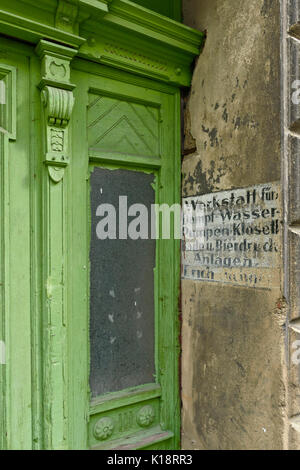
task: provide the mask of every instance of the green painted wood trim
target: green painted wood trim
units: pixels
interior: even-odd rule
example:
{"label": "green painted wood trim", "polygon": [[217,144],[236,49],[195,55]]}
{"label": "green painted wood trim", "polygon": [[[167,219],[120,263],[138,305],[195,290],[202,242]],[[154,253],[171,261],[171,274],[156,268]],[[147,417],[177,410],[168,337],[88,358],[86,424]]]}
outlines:
{"label": "green painted wood trim", "polygon": [[1,298],[0,329],[0,339],[2,342],[1,349],[2,355],[5,351],[5,357],[3,357],[0,366],[1,377],[0,390],[1,415],[0,416],[0,450],[7,449],[7,438],[10,439],[10,397],[8,392],[9,388],[9,378],[8,369],[6,365],[9,360],[9,348],[10,346],[9,335],[9,251],[10,247],[9,240],[9,198],[8,183],[9,179],[8,172],[8,135],[2,132],[0,134],[0,186],[1,190],[0,213],[1,221],[5,220],[5,224],[1,223],[1,236],[0,240],[1,246],[1,270],[0,293]]}
{"label": "green painted wood trim", "polygon": [[[41,39],[60,42],[77,50],[79,56],[111,66],[158,80],[171,83],[177,86],[189,86],[191,78],[190,66],[195,56],[199,54],[204,40],[204,34],[179,23],[126,0],[97,1],[93,0],[79,0],[76,4],[59,0],[56,8],[47,1],[44,5],[35,4],[30,0],[11,1],[3,0],[4,4],[0,13],[0,24],[2,33],[36,44]],[[28,16],[23,14],[28,7]],[[63,16],[67,21],[59,20]]]}
{"label": "green painted wood trim", "polygon": [[40,60],[33,54],[31,49],[30,62],[30,94],[31,98],[30,115],[30,119],[32,123],[30,145],[30,201],[31,223],[31,241],[30,245],[31,259],[31,328],[32,386],[32,400],[31,404],[32,416],[32,449],[39,450],[43,448],[43,436],[44,428],[43,409],[44,405],[43,384],[43,320],[42,316],[43,308],[43,301],[41,293],[41,286],[43,286],[42,270],[44,258],[41,256],[42,250],[42,233],[41,226],[43,210],[42,201],[43,201],[42,190],[43,171],[44,169],[41,156],[43,153],[42,142],[43,130],[41,122],[40,95],[40,91],[36,85],[40,79]]}
{"label": "green painted wood trim", "polygon": [[[175,380],[178,386],[174,388],[174,393],[173,397],[175,404],[174,426],[176,430],[175,443],[177,449],[181,449],[181,405],[180,382],[181,338],[181,323],[179,306],[180,302],[181,284],[181,240],[173,240],[174,264],[174,270],[173,287],[174,291],[173,298],[173,309],[175,317],[174,328],[174,334],[175,338],[174,343],[175,348],[174,355],[175,359],[173,363],[174,373]],[[174,159],[175,157],[174,169],[175,173],[174,178],[174,200],[179,204],[181,204],[181,124],[181,95],[179,90],[177,90],[173,104],[173,106],[170,111],[174,117],[174,126],[175,130],[174,139]]]}
{"label": "green painted wood trim", "polygon": [[6,242],[5,255],[7,266],[4,282],[5,299],[4,314],[6,318],[5,330],[6,351],[5,380],[5,410],[0,410],[6,415],[6,422],[5,449],[32,449],[32,424],[31,401],[32,388],[31,381],[31,321],[30,270],[30,237],[31,229],[29,195],[29,168],[30,154],[29,150],[30,120],[27,114],[30,102],[29,93],[29,57],[23,53],[29,49],[20,44],[15,50],[10,41],[1,40],[1,48],[5,48],[7,55],[3,55],[1,62],[17,69],[17,90],[16,94],[18,117],[22,125],[17,125],[17,140],[10,140],[5,151],[4,160],[6,168],[5,183],[6,202],[5,207],[5,220],[1,219],[4,224],[4,239],[9,240],[9,246]]}
{"label": "green painted wood trim", "polygon": [[16,88],[16,68],[5,64],[0,64],[0,79],[4,81],[5,87],[5,93],[6,109],[4,121],[3,126],[0,130],[8,133],[9,139],[14,141],[16,138],[16,103],[17,99]]}
{"label": "green painted wood trim", "polygon": [[110,13],[116,15],[111,17],[106,20],[118,24],[128,28],[132,25],[135,25],[134,29],[146,35],[163,43],[167,41],[164,37],[168,37],[168,45],[172,48],[193,54],[199,53],[199,47],[203,33],[180,23],[172,20],[164,16],[134,4],[127,0],[114,0],[110,7]]}
{"label": "green painted wood trim", "polygon": [[176,21],[181,21],[182,17],[181,8],[182,10],[182,4],[181,0],[164,0],[163,2],[160,0],[130,0],[146,8],[168,17]]}
{"label": "green painted wood trim", "polygon": [[89,204],[88,189],[89,181],[85,115],[86,111],[86,102],[87,84],[82,83],[82,88],[77,79],[77,72],[72,71],[72,79],[77,85],[74,91],[75,103],[70,130],[72,141],[71,147],[72,153],[72,163],[69,168],[70,173],[67,179],[68,186],[67,190],[72,196],[67,214],[68,234],[68,252],[67,275],[69,280],[68,297],[69,314],[68,357],[69,368],[68,373],[69,387],[68,391],[69,415],[68,421],[69,427],[68,445],[70,449],[87,449],[88,445],[89,395],[88,385],[89,381],[89,362],[88,358],[89,348],[87,339],[89,335],[89,292],[88,288],[89,266],[89,241],[87,231],[89,223],[87,209]]}
{"label": "green painted wood trim", "polygon": [[[72,80],[77,86],[74,92],[76,102],[73,119],[74,148],[71,167],[72,181],[69,191],[73,194],[74,206],[70,214],[69,224],[73,224],[72,242],[70,246],[70,257],[72,261],[72,270],[68,274],[74,277],[72,292],[69,297],[73,307],[69,339],[70,379],[72,386],[69,391],[70,414],[69,420],[71,432],[69,444],[71,448],[87,448],[87,435],[86,430],[89,422],[93,426],[99,415],[89,400],[88,379],[85,387],[83,378],[88,370],[88,345],[83,338],[88,338],[89,299],[82,295],[82,288],[88,287],[89,245],[89,236],[82,227],[89,226],[85,209],[89,206],[89,173],[86,143],[82,136],[82,129],[87,127],[85,110],[88,103],[87,98],[89,91],[111,96],[115,95],[121,98],[139,102],[143,100],[161,110],[161,149],[161,167],[157,168],[144,165],[144,159],[132,166],[120,161],[100,162],[91,163],[109,168],[130,168],[131,170],[153,172],[156,176],[156,202],[167,202],[172,204],[180,199],[180,94],[174,87],[113,69],[86,62],[77,58],[72,62],[73,72]],[[160,424],[160,432],[173,432],[172,437],[165,441],[164,448],[171,449],[179,449],[180,437],[180,406],[178,373],[179,369],[179,327],[179,318],[178,309],[180,257],[179,244],[162,240],[157,242],[157,255],[161,268],[155,270],[157,331],[156,354],[157,383],[161,385],[161,396],[154,399],[155,403],[159,402],[161,411]],[[106,395],[105,413],[117,412],[120,395]],[[140,401],[129,404],[120,401],[123,406],[122,413],[136,408]],[[86,239],[86,254],[81,248]],[[174,281],[169,272],[174,269]],[[80,361],[76,360],[78,355],[80,344]],[[76,252],[76,257],[71,255]]]}
{"label": "green painted wood trim", "polygon": [[131,166],[136,168],[140,168],[140,167],[157,169],[161,167],[162,163],[160,158],[156,157],[144,157],[128,155],[121,155],[110,153],[99,155],[99,152],[89,149],[89,157],[90,161],[96,163],[96,162],[106,164],[125,165],[129,167]]}
{"label": "green painted wood trim", "polygon": [[5,93],[7,110],[4,127],[0,132],[0,192],[1,196],[0,203],[0,219],[2,222],[0,232],[0,261],[1,265],[0,274],[0,339],[1,343],[0,348],[0,410],[2,410],[0,418],[0,449],[6,449],[8,444],[11,440],[11,419],[10,412],[12,404],[9,391],[10,387],[10,370],[8,366],[10,358],[9,352],[11,345],[10,339],[11,335],[10,314],[10,216],[9,212],[10,202],[9,179],[9,140],[16,140],[16,68],[6,64],[0,64],[0,76],[5,82]]}
{"label": "green painted wood trim", "polygon": [[113,441],[97,446],[92,447],[91,450],[115,450],[119,451],[126,450],[140,450],[151,445],[153,446],[160,443],[171,440],[175,435],[170,431],[162,431],[159,427],[146,431],[142,431],[126,439],[121,439]]}
{"label": "green painted wood trim", "polygon": [[110,410],[140,402],[155,398],[161,397],[161,386],[158,384],[150,384],[133,389],[109,394],[101,399],[91,401],[90,411],[90,415],[92,415],[104,412]]}
{"label": "green painted wood trim", "polygon": [[[170,430],[174,431],[174,437],[170,444],[174,450],[180,448],[180,405],[179,382],[179,355],[180,351],[179,336],[179,314],[178,307],[180,287],[180,240],[159,240],[159,255],[163,263],[158,275],[159,303],[159,314],[160,322],[158,326],[162,338],[159,351],[159,374],[158,379],[162,386],[161,428],[165,430]],[[168,152],[165,156],[165,165],[161,168],[159,184],[160,188],[159,201],[172,205],[176,203],[180,204],[180,168],[181,164],[180,145],[180,95],[178,90],[172,98],[164,97],[163,104],[165,118],[168,124],[164,126],[163,140],[167,142],[169,137]],[[172,406],[172,414],[169,408],[170,402]],[[171,134],[174,139],[169,139]],[[168,275],[171,271],[172,276]]]}
{"label": "green painted wood trim", "polygon": [[1,33],[10,36],[36,44],[41,39],[47,38],[48,40],[59,41],[69,46],[77,48],[85,42],[85,38],[80,37],[60,30],[39,22],[30,20],[24,16],[24,7],[19,4],[20,14],[17,15],[8,11],[0,10],[0,19]]}
{"label": "green painted wood trim", "polygon": [[[108,78],[114,81],[120,81],[120,88],[124,82],[133,85],[143,88],[146,80],[147,80],[147,89],[153,90],[173,95],[177,90],[178,87],[176,87],[166,82],[163,82],[150,79],[148,80],[139,75],[129,73],[124,70],[110,67],[92,61],[88,61],[88,69],[89,73],[99,77]],[[73,70],[77,70],[83,72],[87,71],[87,64],[86,60],[82,60],[81,58],[75,57],[72,62],[71,66]],[[139,95],[137,98],[139,102],[156,106],[160,106],[159,101],[155,102],[155,100],[150,103]],[[107,89],[106,91],[108,96],[112,96]],[[126,96],[121,94],[120,96]]]}
{"label": "green painted wood trim", "polygon": [[[6,404],[8,441],[0,444],[12,448],[75,448],[87,448],[86,430],[89,417],[88,392],[86,388],[87,362],[87,347],[85,340],[88,329],[88,301],[86,294],[82,295],[82,285],[87,286],[87,254],[90,246],[86,241],[86,253],[82,253],[82,228],[86,221],[88,175],[88,152],[82,134],[85,119],[79,113],[77,130],[70,139],[70,161],[59,174],[59,179],[47,167],[56,167],[45,158],[45,148],[39,147],[39,136],[48,128],[44,105],[39,103],[40,93],[36,86],[40,80],[37,57],[32,57],[33,49],[18,43],[19,59],[17,66],[22,93],[18,95],[18,100],[30,99],[30,119],[24,119],[18,129],[22,136],[32,137],[31,147],[18,138],[8,145],[13,147],[8,152],[21,158],[2,159],[10,170],[6,188],[7,195],[14,194],[9,214],[5,217],[5,237],[12,241],[17,250],[8,261],[14,272],[5,284],[8,289],[6,306],[12,300],[13,308],[5,309],[5,315],[9,314],[15,331],[6,322],[2,328],[8,328],[6,336],[11,339],[11,330],[25,353],[21,355],[9,345],[14,357],[14,375],[6,368],[7,384],[11,393]],[[162,108],[162,161],[137,159],[128,164],[131,169],[156,173],[157,202],[177,201],[180,186],[179,95],[177,89],[164,83],[147,79],[115,69],[77,59],[78,68],[87,70],[82,82],[86,83],[94,72],[94,88],[114,89],[115,93],[134,101],[149,103]],[[162,352],[158,347],[156,361],[159,381],[162,385],[160,392],[154,390],[153,395],[161,393],[162,423],[165,431],[174,430],[174,435],[166,445],[177,448],[179,440],[178,348],[176,341],[178,334],[178,292],[176,280],[170,279],[170,267],[176,275],[179,266],[179,244],[159,242],[158,256],[163,255],[167,261],[162,274],[156,269],[156,286],[165,278],[155,305],[161,317],[157,331],[167,336],[162,343]],[[17,226],[25,236],[23,245],[18,244],[18,231],[10,232],[9,220],[16,219],[26,200],[25,227]],[[80,110],[85,109],[87,89],[83,85],[76,97]],[[126,167],[126,162],[111,157],[111,162],[101,162],[105,166]],[[16,372],[25,390],[20,401],[16,382],[11,382]],[[52,84],[63,90],[67,85],[56,77]],[[79,230],[72,234],[74,218],[79,220]],[[178,416],[170,416],[170,403],[174,403],[172,410]],[[27,73],[29,63],[33,64],[29,79]],[[20,302],[15,292],[22,298],[22,313],[19,309]],[[43,112],[44,123],[40,123],[40,107]],[[75,337],[78,350],[71,349]],[[79,381],[79,394],[73,393],[76,387]],[[18,260],[22,260],[22,270],[18,268]],[[23,186],[24,175],[30,175]],[[38,227],[42,216],[42,232]],[[9,61],[13,55],[8,47]],[[53,44],[48,50],[59,48]],[[8,284],[13,281],[13,292]],[[23,419],[21,426],[18,420],[21,415]],[[3,41],[4,48],[10,41]],[[74,212],[69,208],[74,203]],[[22,277],[25,268],[27,277]],[[19,107],[20,112],[26,107]],[[10,256],[6,249],[5,256]]]}
{"label": "green painted wood trim", "polygon": [[66,354],[66,311],[65,286],[66,281],[64,272],[65,258],[65,251],[64,247],[66,238],[65,217],[66,205],[64,180],[57,184],[50,180],[46,167],[43,174],[44,195],[44,206],[45,210],[43,227],[44,237],[43,250],[45,254],[44,275],[45,284],[44,299],[44,347],[43,354],[44,378],[43,382],[45,419],[44,424],[45,435],[44,440],[45,449],[66,449],[66,430],[67,426],[66,417],[65,375],[67,366],[65,362]]}
{"label": "green painted wood trim", "polygon": [[176,21],[181,22],[183,21],[182,10],[182,0],[174,0],[173,5],[173,19]]}
{"label": "green painted wood trim", "polygon": [[[67,190],[67,167],[71,159],[69,145],[68,125],[70,120],[74,102],[73,95],[69,88],[70,72],[70,61],[74,55],[72,50],[68,50],[64,47],[47,41],[41,41],[36,49],[41,61],[41,80],[40,84],[43,115],[44,144],[43,153],[43,160],[45,165],[43,171],[43,244],[42,248],[44,253],[43,274],[43,380],[44,406],[44,449],[68,449],[68,385],[67,380],[69,363],[67,351],[68,345],[68,293],[67,264],[68,237],[67,212],[68,205],[71,195]],[[57,87],[46,84],[50,75],[53,84],[57,83]]]}

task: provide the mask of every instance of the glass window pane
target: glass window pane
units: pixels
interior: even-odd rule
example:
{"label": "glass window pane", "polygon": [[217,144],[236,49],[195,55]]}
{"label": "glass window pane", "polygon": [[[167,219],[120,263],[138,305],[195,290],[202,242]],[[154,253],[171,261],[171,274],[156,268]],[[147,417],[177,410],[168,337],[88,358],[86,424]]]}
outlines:
{"label": "glass window pane", "polygon": [[[155,256],[155,240],[109,239],[99,239],[99,222],[106,217],[100,216],[100,204],[110,204],[116,208],[117,238],[119,230],[119,196],[127,196],[128,209],[133,204],[142,204],[148,208],[148,221],[150,233],[151,204],[155,204],[155,192],[153,188],[154,175],[134,171],[120,170],[109,170],[95,167],[91,175],[91,237],[90,260],[90,340],[91,353],[90,384],[93,397],[146,383],[155,382],[154,347],[154,278]],[[128,217],[128,223],[137,217]]]}

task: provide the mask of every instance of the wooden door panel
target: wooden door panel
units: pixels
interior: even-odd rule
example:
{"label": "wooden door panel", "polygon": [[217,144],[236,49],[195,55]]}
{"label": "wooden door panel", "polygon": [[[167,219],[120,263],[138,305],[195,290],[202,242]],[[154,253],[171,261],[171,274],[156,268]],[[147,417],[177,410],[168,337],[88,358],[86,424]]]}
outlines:
{"label": "wooden door panel", "polygon": [[95,92],[89,93],[88,122],[88,133],[89,149],[93,151],[145,156],[159,156],[160,143],[159,138],[159,112],[158,108],[120,99],[113,97],[102,96]]}
{"label": "wooden door panel", "polygon": [[[76,193],[72,206],[72,254],[72,267],[71,275],[75,298],[82,301],[72,300],[73,309],[71,330],[75,332],[70,344],[70,355],[84,345],[79,365],[73,361],[70,372],[73,378],[70,393],[72,397],[72,427],[80,429],[75,437],[74,448],[82,446],[85,439],[87,447],[98,449],[144,448],[156,445],[160,448],[173,449],[179,447],[178,330],[179,244],[176,240],[155,240],[155,268],[153,274],[153,307],[155,343],[153,354],[155,368],[152,382],[148,377],[137,386],[129,380],[124,382],[124,389],[117,388],[107,393],[92,396],[89,386],[90,354],[89,330],[90,326],[90,263],[89,256],[91,237],[91,227],[95,228],[92,222],[90,199],[91,189],[91,176],[95,170],[103,169],[108,172],[122,172],[128,176],[129,171],[137,175],[153,175],[154,202],[158,204],[173,204],[180,201],[180,161],[178,152],[179,110],[179,93],[170,87],[153,85],[151,81],[134,78],[120,72],[120,80],[116,80],[113,71],[110,78],[107,68],[91,66],[89,74],[79,60],[74,65],[73,80],[76,85],[73,127],[73,154],[71,186]],[[115,316],[104,308],[102,314],[114,319],[123,317],[121,310]],[[102,335],[102,341],[109,353],[109,344]],[[117,193],[118,188],[111,184],[111,191]],[[86,135],[82,135],[82,128],[86,128]]]}

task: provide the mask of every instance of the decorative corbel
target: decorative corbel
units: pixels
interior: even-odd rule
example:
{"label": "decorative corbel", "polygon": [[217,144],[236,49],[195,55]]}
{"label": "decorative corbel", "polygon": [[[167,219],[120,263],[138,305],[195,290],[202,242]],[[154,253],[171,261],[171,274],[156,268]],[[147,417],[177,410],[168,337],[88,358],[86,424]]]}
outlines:
{"label": "decorative corbel", "polygon": [[64,172],[64,168],[69,164],[69,145],[68,126],[72,113],[74,102],[73,90],[76,86],[70,83],[70,63],[76,52],[75,50],[56,44],[41,40],[35,50],[41,59],[42,78],[39,87],[41,91],[41,98],[44,111],[44,126],[45,130],[44,149],[44,161],[48,168],[49,175],[53,182],[57,183],[63,178]]}
{"label": "decorative corbel", "polygon": [[111,0],[57,0],[57,8],[55,18],[55,28],[66,32],[73,35],[80,35],[80,27],[87,19],[96,18],[98,19],[106,15],[109,11],[108,5],[113,1]]}
{"label": "decorative corbel", "polygon": [[78,2],[74,3],[69,1],[63,0],[58,0],[58,5],[56,13],[55,22],[55,27],[63,30],[72,34],[78,34],[78,9],[79,11]]}

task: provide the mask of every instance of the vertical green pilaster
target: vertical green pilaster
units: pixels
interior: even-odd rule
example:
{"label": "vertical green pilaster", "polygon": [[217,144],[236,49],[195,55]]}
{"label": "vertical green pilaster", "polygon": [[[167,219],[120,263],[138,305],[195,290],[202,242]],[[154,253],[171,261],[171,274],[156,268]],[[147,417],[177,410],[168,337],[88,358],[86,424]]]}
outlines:
{"label": "vertical green pilaster", "polygon": [[77,51],[45,41],[40,41],[36,50],[42,61],[42,79],[40,83],[42,104],[44,109],[43,117],[44,137],[44,149],[43,158],[45,166],[43,174],[43,358],[44,422],[44,449],[64,449],[68,447],[68,433],[67,422],[68,418],[67,401],[67,332],[68,326],[67,303],[67,245],[66,241],[67,227],[67,209],[68,197],[66,188],[68,173],[67,169],[70,159],[68,127],[74,103],[74,99],[72,91],[74,87],[70,82],[70,62]]}
{"label": "vertical green pilaster", "polygon": [[9,310],[8,279],[8,266],[9,244],[8,229],[7,225],[8,217],[7,211],[9,203],[7,186],[8,178],[8,134],[0,131],[0,179],[1,197],[0,216],[1,220],[6,220],[6,227],[2,223],[0,240],[1,250],[1,270],[0,281],[1,289],[0,293],[1,307],[0,340],[1,338],[0,353],[0,370],[1,374],[0,391],[0,407],[2,415],[0,419],[0,449],[4,449],[7,447],[6,440],[8,429],[7,411],[9,408],[8,404],[9,396],[5,391],[8,380],[6,364],[7,358],[8,334],[7,336],[8,324],[8,320],[7,315]]}

